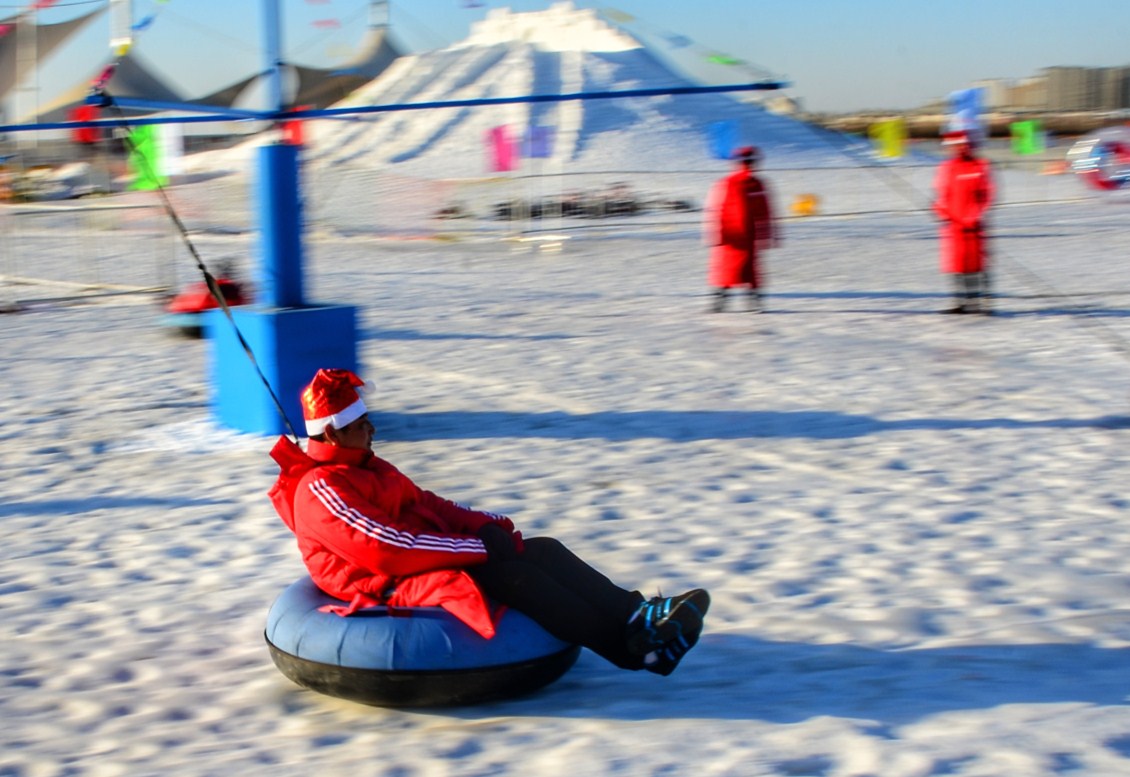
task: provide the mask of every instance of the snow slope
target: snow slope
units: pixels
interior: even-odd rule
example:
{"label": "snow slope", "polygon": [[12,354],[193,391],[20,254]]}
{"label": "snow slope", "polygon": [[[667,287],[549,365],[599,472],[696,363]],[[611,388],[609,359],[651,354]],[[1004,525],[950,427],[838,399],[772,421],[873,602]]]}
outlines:
{"label": "snow slope", "polygon": [[[574,173],[611,170],[671,171],[697,169],[711,164],[710,129],[715,122],[734,122],[738,145],[755,144],[765,151],[767,168],[853,163],[843,154],[858,143],[738,100],[742,93],[553,102],[386,112],[312,124],[306,157],[316,166],[362,165],[420,177],[459,178],[489,175],[484,136],[493,127],[505,125],[517,139],[532,125],[553,129],[552,157],[539,163]],[[337,107],[386,106],[538,95],[552,95],[692,86],[692,82],[673,72],[635,38],[601,20],[594,11],[559,2],[544,12],[517,13],[494,8],[463,42],[432,52],[404,57]],[[244,160],[254,143],[226,155]]]}

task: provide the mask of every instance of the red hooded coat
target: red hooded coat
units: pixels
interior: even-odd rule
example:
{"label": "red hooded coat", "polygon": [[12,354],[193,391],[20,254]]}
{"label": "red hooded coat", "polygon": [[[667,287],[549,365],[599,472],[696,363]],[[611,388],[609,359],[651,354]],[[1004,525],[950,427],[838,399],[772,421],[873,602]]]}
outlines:
{"label": "red hooded coat", "polygon": [[762,275],[758,260],[759,250],[775,244],[778,239],[770,193],[764,182],[745,169],[740,169],[715,184],[707,201],[705,217],[706,243],[712,247],[708,284],[718,288],[745,285],[760,289],[762,283]]}
{"label": "red hooded coat", "polygon": [[314,582],[323,592],[349,603],[339,614],[348,614],[364,606],[384,603],[391,607],[442,606],[487,639],[496,632],[488,604],[475,582],[463,569],[487,561],[486,549],[476,532],[493,520],[513,535],[520,548],[521,538],[507,517],[467,509],[420,488],[394,466],[366,450],[349,449],[309,440],[306,453],[288,437],[281,437],[270,454],[283,470],[269,494],[277,512],[296,536],[303,560]]}
{"label": "red hooded coat", "polygon": [[987,261],[983,218],[992,201],[994,190],[988,161],[980,158],[953,157],[939,165],[935,180],[937,198],[934,204],[935,213],[945,222],[941,228],[941,271],[945,273],[977,273],[985,270]]}

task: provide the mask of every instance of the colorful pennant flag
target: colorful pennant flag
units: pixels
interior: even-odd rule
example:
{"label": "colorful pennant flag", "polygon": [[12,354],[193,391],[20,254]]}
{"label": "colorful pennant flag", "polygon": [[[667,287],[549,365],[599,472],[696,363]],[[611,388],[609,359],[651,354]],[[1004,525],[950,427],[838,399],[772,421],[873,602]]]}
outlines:
{"label": "colorful pennant flag", "polygon": [[157,189],[168,182],[160,173],[160,150],[154,125],[144,125],[135,128],[128,134],[129,144],[128,166],[134,178],[129,189],[148,191]]}
{"label": "colorful pennant flag", "polygon": [[508,127],[503,125],[492,128],[486,132],[486,138],[489,164],[491,172],[507,172],[517,168],[517,156],[515,146],[510,136]]}
{"label": "colorful pennant flag", "polygon": [[552,156],[553,127],[532,125],[527,128],[523,143],[523,156],[527,158],[548,158]]}
{"label": "colorful pennant flag", "polygon": [[900,118],[873,123],[869,129],[869,135],[875,143],[878,155],[887,158],[898,158],[903,156],[907,134],[904,121]]}
{"label": "colorful pennant flag", "polygon": [[635,17],[627,13],[611,8],[605,8],[604,13],[612,20],[621,23],[629,23],[635,20]]}
{"label": "colorful pennant flag", "polygon": [[742,65],[745,61],[723,54],[712,54],[707,57],[707,61],[716,64],[730,66]]}
{"label": "colorful pennant flag", "polygon": [[738,123],[732,119],[722,121],[715,121],[708,125],[708,142],[711,156],[716,159],[730,160],[738,144]]}
{"label": "colorful pennant flag", "polygon": [[[68,112],[68,120],[76,122],[85,122],[98,120],[100,111],[98,106],[82,104],[71,108]],[[95,127],[84,127],[72,129],[72,140],[78,144],[91,145],[97,143],[102,137],[102,129]]]}
{"label": "colorful pennant flag", "polygon": [[684,48],[692,45],[693,41],[689,38],[683,35],[671,34],[666,39],[669,44],[674,48]]}
{"label": "colorful pennant flag", "polygon": [[14,30],[14,25],[8,24],[0,24],[0,37],[3,37],[9,33],[13,28]]}
{"label": "colorful pennant flag", "polygon": [[1029,155],[1042,153],[1045,149],[1045,138],[1041,123],[1035,120],[1026,120],[1010,123],[1010,129],[1012,150],[1018,155]]}
{"label": "colorful pennant flag", "polygon": [[978,134],[982,133],[981,118],[980,120],[983,88],[971,88],[952,92],[948,98],[950,113],[946,128],[947,132],[963,131]]}

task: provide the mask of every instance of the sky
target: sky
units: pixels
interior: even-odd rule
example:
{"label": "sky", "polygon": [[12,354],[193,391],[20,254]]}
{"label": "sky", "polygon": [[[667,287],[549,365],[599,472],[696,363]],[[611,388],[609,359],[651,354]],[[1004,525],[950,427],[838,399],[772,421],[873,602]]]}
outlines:
{"label": "sky", "polygon": [[[1130,4],[1123,0],[1095,0],[1072,9],[1060,0],[951,0],[945,3],[908,3],[903,0],[844,2],[837,0],[615,0],[611,4],[577,1],[575,5],[605,10],[632,32],[669,51],[703,79],[715,83],[748,81],[751,75],[779,77],[789,82],[788,95],[800,99],[807,110],[830,112],[914,108],[984,78],[1025,78],[1054,65],[1109,66],[1130,65],[1125,33],[1130,29]],[[198,96],[237,80],[262,65],[262,0],[133,0],[135,19],[153,16],[153,23],[139,35],[138,50],[156,68]],[[281,0],[286,59],[306,64],[326,65],[345,62],[359,44],[368,20],[368,0]],[[544,10],[550,0],[517,0],[507,3],[484,0],[392,0],[389,13],[394,36],[412,52],[427,51],[460,41],[491,8],[508,6],[515,11]],[[83,36],[83,56],[69,52],[48,65],[41,77],[41,92],[61,91],[106,56],[109,22],[100,22]],[[59,21],[107,0],[60,0],[41,14],[44,21]],[[710,54],[723,54],[754,66],[706,66]],[[0,14],[6,16],[31,5],[29,0],[0,0]],[[668,43],[677,35],[685,39],[678,49]]]}

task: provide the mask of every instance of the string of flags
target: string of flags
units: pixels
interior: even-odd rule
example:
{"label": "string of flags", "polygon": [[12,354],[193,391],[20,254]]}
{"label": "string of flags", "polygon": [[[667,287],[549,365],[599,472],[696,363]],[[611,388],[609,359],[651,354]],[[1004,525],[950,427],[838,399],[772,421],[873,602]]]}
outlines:
{"label": "string of flags", "polygon": [[[873,144],[875,153],[879,158],[901,158],[905,153],[908,138],[908,134],[905,121],[899,117],[872,123],[868,129],[868,135]],[[1010,144],[1012,152],[1018,156],[1031,155],[1043,153],[1047,146],[1047,134],[1039,120],[1022,120],[1009,123]]]}
{"label": "string of flags", "polygon": [[[313,19],[309,23],[312,28],[322,34],[314,41],[309,41],[297,47],[295,51],[303,50],[308,43],[323,41],[326,35],[331,35],[337,32],[354,28],[353,22],[365,11],[363,7],[360,12],[344,19],[333,16],[329,16]],[[356,46],[336,41],[326,45],[325,56],[331,60],[340,61],[345,60],[357,52]],[[306,4],[312,6],[321,6],[328,5],[332,0],[305,0]]]}
{"label": "string of flags", "polygon": [[745,60],[700,44],[687,35],[660,28],[621,10],[605,6],[601,11],[607,19],[622,25],[640,28],[646,33],[665,42],[673,50],[687,49],[704,62],[728,68],[741,68],[755,78],[761,80],[773,78],[773,74],[766,68],[761,67]]}
{"label": "string of flags", "polygon": [[[36,11],[48,8],[56,4],[60,0],[37,0],[29,5],[25,12],[29,12]],[[0,37],[4,37],[15,29],[15,24],[6,23],[8,24],[0,24]]]}
{"label": "string of flags", "polygon": [[[133,36],[138,33],[145,32],[153,26],[164,6],[168,4],[171,0],[150,0],[153,7],[151,11],[143,15],[137,20],[131,22],[129,29],[130,34],[114,48],[114,53],[119,59],[129,53],[133,46]],[[118,63],[114,63],[95,82],[96,88],[102,88],[112,75]]]}
{"label": "string of flags", "polygon": [[522,158],[550,158],[552,154],[555,127],[540,125],[530,125],[520,137],[515,137],[508,125],[498,125],[487,130],[484,137],[487,156],[487,167],[492,172],[506,172],[518,169]]}

